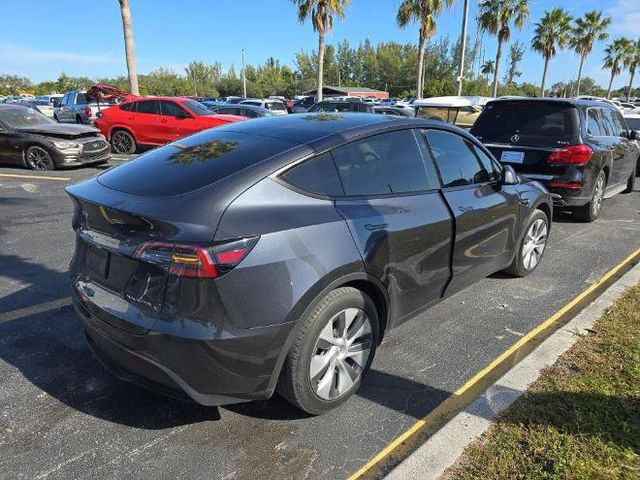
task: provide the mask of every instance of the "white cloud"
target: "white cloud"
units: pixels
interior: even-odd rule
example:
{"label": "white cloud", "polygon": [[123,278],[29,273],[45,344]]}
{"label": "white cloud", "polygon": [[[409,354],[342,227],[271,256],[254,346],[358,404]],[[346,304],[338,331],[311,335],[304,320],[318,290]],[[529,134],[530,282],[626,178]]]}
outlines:
{"label": "white cloud", "polygon": [[640,2],[637,0],[617,0],[613,5],[606,10],[607,15],[611,16],[613,20],[612,24],[610,28],[610,32],[613,36],[620,35],[626,35],[635,38],[640,37]]}
{"label": "white cloud", "polygon": [[39,50],[28,47],[6,43],[0,43],[0,57],[3,63],[11,64],[18,62],[22,64],[33,62],[42,62],[46,63],[63,62],[68,62],[77,65],[109,65],[122,62],[122,58],[115,55],[111,52],[107,52],[84,54],[72,52],[60,51]]}

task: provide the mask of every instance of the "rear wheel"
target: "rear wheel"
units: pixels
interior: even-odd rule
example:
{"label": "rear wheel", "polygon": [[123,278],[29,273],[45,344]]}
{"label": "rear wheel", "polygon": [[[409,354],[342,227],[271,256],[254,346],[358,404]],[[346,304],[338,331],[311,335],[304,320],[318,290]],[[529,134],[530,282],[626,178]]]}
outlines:
{"label": "rear wheel", "polygon": [[606,183],[606,179],[605,172],[601,170],[596,178],[594,192],[590,201],[586,205],[579,207],[574,210],[574,216],[579,219],[586,222],[593,222],[599,217],[604,199],[604,195]]}
{"label": "rear wheel", "polygon": [[137,145],[135,140],[133,136],[128,132],[124,130],[117,130],[112,133],[111,138],[111,145],[113,153],[122,154],[134,154],[137,149]]}
{"label": "rear wheel", "polygon": [[26,150],[25,155],[25,163],[27,167],[33,170],[52,170],[56,167],[54,163],[49,152],[42,147],[38,146],[31,146]]}
{"label": "rear wheel", "polygon": [[515,276],[522,277],[526,276],[533,272],[539,264],[545,250],[548,236],[549,226],[549,221],[545,213],[537,209],[531,216],[527,225],[525,234],[521,242],[517,253],[511,265],[505,271]]}
{"label": "rear wheel", "polygon": [[295,339],[284,365],[278,384],[278,392],[293,404],[305,412],[315,415],[321,414],[343,403],[357,391],[373,359],[378,341],[379,323],[376,309],[372,300],[361,291],[350,287],[342,287],[331,292],[317,304],[309,314],[300,319],[301,323]]}

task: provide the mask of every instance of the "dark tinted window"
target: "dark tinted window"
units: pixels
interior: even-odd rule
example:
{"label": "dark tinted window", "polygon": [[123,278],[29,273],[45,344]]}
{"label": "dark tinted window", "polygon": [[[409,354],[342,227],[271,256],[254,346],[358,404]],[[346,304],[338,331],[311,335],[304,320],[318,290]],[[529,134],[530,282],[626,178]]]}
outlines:
{"label": "dark tinted window", "polygon": [[78,93],[76,97],[75,104],[78,105],[83,105],[88,103],[86,95],[83,93]]}
{"label": "dark tinted window", "polygon": [[605,121],[609,123],[611,130],[612,136],[621,137],[626,136],[626,129],[621,115],[617,109],[611,108],[606,108],[602,110]]}
{"label": "dark tinted window", "polygon": [[136,159],[110,170],[99,176],[99,182],[110,188],[120,191],[140,195],[158,196],[183,194],[213,183],[272,156],[291,147],[289,142],[273,138],[266,139],[262,136],[223,131],[219,128],[211,131],[206,131],[183,139],[179,142],[152,150]]}
{"label": "dark tinted window", "polygon": [[161,114],[165,116],[172,116],[174,117],[183,116],[188,113],[184,109],[174,102],[168,101],[160,101]]}
{"label": "dark tinted window", "polygon": [[494,181],[499,179],[500,175],[499,168],[493,160],[480,148],[472,143],[473,150],[480,162],[483,168],[488,172],[490,181]]}
{"label": "dark tinted window", "polygon": [[245,116],[250,118],[254,118],[258,117],[258,113],[250,109],[242,108],[240,112],[240,115]]}
{"label": "dark tinted window", "polygon": [[607,135],[607,134],[602,123],[601,113],[599,109],[595,108],[589,108],[587,111],[587,131],[588,135],[595,136],[603,136]]}
{"label": "dark tinted window", "polygon": [[193,113],[196,115],[210,115],[213,113],[207,107],[196,101],[189,99],[181,100],[179,103],[186,107]]}
{"label": "dark tinted window", "polygon": [[137,113],[150,114],[160,114],[159,107],[159,102],[151,100],[152,101],[139,101],[137,107]]}
{"label": "dark tinted window", "polygon": [[281,177],[292,185],[308,192],[329,196],[342,196],[344,193],[331,154],[326,153],[306,161],[285,172]]}
{"label": "dark tinted window", "polygon": [[469,185],[486,182],[491,180],[489,174],[485,168],[480,162],[474,153],[474,146],[469,142],[456,134],[437,130],[429,130],[424,132],[429,144],[440,173],[444,187],[453,187]]}
{"label": "dark tinted window", "polygon": [[626,117],[625,120],[629,128],[629,129],[636,130],[640,130],[640,117],[636,117],[630,118],[632,117]]}
{"label": "dark tinted window", "polygon": [[221,107],[216,109],[216,113],[220,114],[239,115],[239,109],[235,107]]}
{"label": "dark tinted window", "polygon": [[346,195],[370,195],[412,192],[435,188],[434,179],[430,182],[427,177],[424,164],[413,134],[412,130],[403,130],[374,136],[337,148],[332,152]]}
{"label": "dark tinted window", "polygon": [[135,112],[136,111],[137,103],[139,102],[133,102],[125,104],[119,106],[119,108],[122,110]]}
{"label": "dark tinted window", "polygon": [[[518,144],[540,146],[573,143],[578,142],[579,127],[578,110],[571,105],[558,102],[535,102],[519,101],[517,102],[503,102],[489,103],[478,118],[472,128],[471,133],[484,142],[519,143]],[[517,134],[517,141],[512,140]]]}

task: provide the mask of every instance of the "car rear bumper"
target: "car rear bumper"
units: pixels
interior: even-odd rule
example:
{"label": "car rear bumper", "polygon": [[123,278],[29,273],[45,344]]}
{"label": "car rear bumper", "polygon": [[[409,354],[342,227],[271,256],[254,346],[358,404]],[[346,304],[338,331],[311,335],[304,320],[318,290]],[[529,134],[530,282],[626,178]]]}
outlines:
{"label": "car rear bumper", "polygon": [[[552,195],[553,203],[554,207],[576,207],[585,205],[590,201],[592,194],[592,186],[590,182],[586,181],[586,176],[580,171],[576,169],[573,176],[568,174],[558,175],[534,174],[523,171],[518,171],[519,174],[527,178],[540,182]],[[571,184],[574,183],[579,183],[582,188],[572,188],[558,187],[557,184]]]}
{"label": "car rear bumper", "polygon": [[291,324],[243,330],[236,333],[213,331],[210,339],[193,339],[152,330],[124,329],[112,322],[108,323],[89,311],[74,294],[74,307],[83,324],[90,348],[103,365],[116,376],[151,390],[176,397],[188,397],[200,404],[209,406],[235,403],[267,398],[272,395],[280,366],[284,358],[284,348],[292,328]]}

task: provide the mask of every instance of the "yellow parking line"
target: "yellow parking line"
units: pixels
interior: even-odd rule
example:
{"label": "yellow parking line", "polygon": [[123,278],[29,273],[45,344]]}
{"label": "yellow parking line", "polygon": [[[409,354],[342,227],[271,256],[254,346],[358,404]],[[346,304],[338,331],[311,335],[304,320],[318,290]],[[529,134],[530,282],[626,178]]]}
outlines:
{"label": "yellow parking line", "polygon": [[0,177],[13,178],[36,179],[48,180],[61,181],[68,181],[72,179],[68,177],[61,177],[37,175],[17,174],[0,174]]}
{"label": "yellow parking line", "polygon": [[407,430],[397,437],[356,472],[347,479],[354,480],[364,478],[372,469],[388,459],[413,436],[447,416],[452,414],[464,407],[465,402],[462,396],[468,395],[471,388],[504,364],[509,358],[534,340],[536,336],[541,334],[574,308],[584,301],[594,292],[629,264],[640,257],[640,247],[609,271],[596,282],[590,286],[563,307],[524,336],[496,358],[486,367],[479,372],[433,410],[414,424]]}

